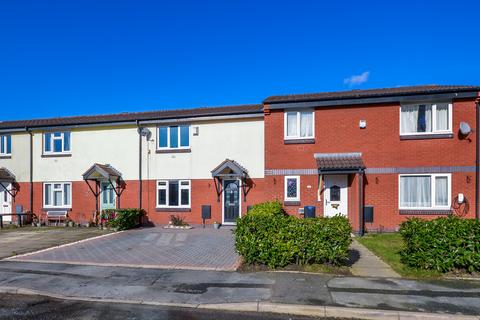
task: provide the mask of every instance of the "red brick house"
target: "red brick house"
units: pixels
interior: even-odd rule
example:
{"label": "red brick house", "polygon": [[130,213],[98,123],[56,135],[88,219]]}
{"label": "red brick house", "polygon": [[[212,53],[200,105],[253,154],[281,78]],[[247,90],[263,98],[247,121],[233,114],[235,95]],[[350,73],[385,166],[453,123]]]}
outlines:
{"label": "red brick house", "polygon": [[[367,230],[394,230],[408,217],[432,218],[453,213],[471,218],[478,216],[478,127],[479,87],[459,86],[417,86],[398,88],[268,97],[264,102],[265,144],[265,182],[266,198],[282,199],[289,214],[300,215],[306,205],[315,206],[317,215],[328,216],[341,213],[348,216],[356,231],[361,231],[362,219]],[[373,218],[370,213],[364,219],[364,207],[373,207]]]}

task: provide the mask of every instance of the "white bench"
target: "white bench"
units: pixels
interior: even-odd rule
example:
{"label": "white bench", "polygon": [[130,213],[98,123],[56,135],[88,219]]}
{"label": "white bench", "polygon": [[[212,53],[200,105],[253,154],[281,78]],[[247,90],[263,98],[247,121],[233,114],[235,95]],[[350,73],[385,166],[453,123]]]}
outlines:
{"label": "white bench", "polygon": [[65,222],[67,218],[67,211],[61,210],[50,210],[52,211],[47,211],[47,223],[49,223],[52,221],[54,221],[57,226],[60,222]]}

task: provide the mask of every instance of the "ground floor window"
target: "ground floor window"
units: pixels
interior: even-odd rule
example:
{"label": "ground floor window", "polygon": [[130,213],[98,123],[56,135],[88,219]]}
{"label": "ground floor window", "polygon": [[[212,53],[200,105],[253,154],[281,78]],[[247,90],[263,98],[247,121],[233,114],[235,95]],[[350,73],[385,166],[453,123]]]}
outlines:
{"label": "ground floor window", "polygon": [[191,186],[190,180],[158,180],[157,183],[157,207],[176,208],[190,208],[190,202]]}
{"label": "ground floor window", "polygon": [[44,199],[44,207],[51,208],[71,208],[71,196],[72,196],[71,192],[72,186],[70,182],[54,182],[50,183],[43,183]]}
{"label": "ground floor window", "polygon": [[440,174],[418,175],[400,175],[399,178],[400,209],[449,209],[451,204],[451,174]]}
{"label": "ground floor window", "polygon": [[285,176],[285,184],[284,197],[285,201],[300,201],[300,176]]}

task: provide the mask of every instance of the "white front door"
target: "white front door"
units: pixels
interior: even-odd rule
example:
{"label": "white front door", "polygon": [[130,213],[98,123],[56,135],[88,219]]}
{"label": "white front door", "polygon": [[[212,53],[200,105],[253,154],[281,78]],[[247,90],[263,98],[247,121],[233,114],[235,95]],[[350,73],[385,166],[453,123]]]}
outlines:
{"label": "white front door", "polygon": [[[6,187],[9,191],[11,187],[11,185],[9,184],[3,184],[3,188],[1,185],[0,188],[0,214],[11,214],[12,212],[12,199],[11,195],[5,190]],[[11,215],[7,215],[9,216],[3,216],[3,222],[11,222]]]}
{"label": "white front door", "polygon": [[340,214],[346,216],[348,215],[348,175],[324,175],[325,184],[324,197],[324,217],[331,217]]}

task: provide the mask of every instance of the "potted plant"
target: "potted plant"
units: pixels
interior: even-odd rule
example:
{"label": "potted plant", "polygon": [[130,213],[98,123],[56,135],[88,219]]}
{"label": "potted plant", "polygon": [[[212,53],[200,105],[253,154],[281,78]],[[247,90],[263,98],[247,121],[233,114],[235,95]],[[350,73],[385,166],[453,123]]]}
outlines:
{"label": "potted plant", "polygon": [[219,223],[216,221],[213,222],[214,229],[219,229],[220,227],[220,223]]}

